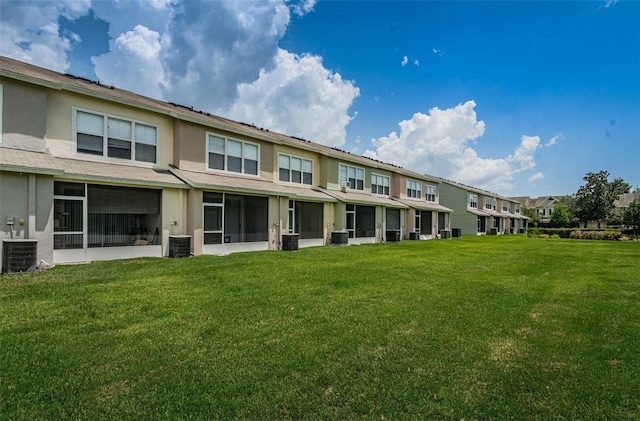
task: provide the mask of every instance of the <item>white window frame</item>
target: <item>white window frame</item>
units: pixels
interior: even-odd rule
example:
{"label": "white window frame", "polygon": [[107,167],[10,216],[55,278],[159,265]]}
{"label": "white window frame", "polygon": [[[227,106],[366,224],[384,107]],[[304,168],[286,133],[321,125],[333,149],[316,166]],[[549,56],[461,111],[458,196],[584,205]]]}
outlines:
{"label": "white window frame", "polygon": [[291,234],[295,234],[296,212],[296,202],[293,200],[289,200],[288,213],[289,218],[288,225],[289,223],[288,232]]}
{"label": "white window frame", "polygon": [[[385,196],[389,197],[391,193],[390,190],[390,177],[382,174],[372,173],[371,176],[371,184],[372,194]],[[382,193],[378,192],[381,187],[382,189]],[[374,186],[376,186],[375,191],[374,190]],[[382,184],[379,183],[382,182]]]}
{"label": "white window frame", "polygon": [[[308,186],[310,187],[313,186],[314,173],[314,169],[313,160],[294,155],[283,153],[278,153],[278,162],[277,160],[278,175],[277,175],[279,183],[285,183],[297,185]],[[289,180],[280,180],[280,170],[285,168],[281,168],[280,164],[281,162],[281,158],[287,158],[289,161],[289,166],[288,170],[289,174]],[[300,160],[301,165],[300,174],[300,182],[293,181],[293,175],[292,160],[296,159]],[[311,179],[310,183],[304,183],[304,177],[305,173],[311,174]],[[310,173],[309,171],[304,171],[305,167],[305,163],[309,164],[311,167]]]}
{"label": "white window frame", "polygon": [[408,198],[422,199],[422,183],[419,181],[411,179],[407,179],[406,182],[406,194]]}
{"label": "white window frame", "polygon": [[[364,191],[365,183],[365,169],[361,167],[357,167],[345,164],[339,163],[339,181],[342,185],[343,182],[349,182],[349,189],[351,190]],[[358,188],[357,182],[359,181],[363,182],[361,188]],[[346,178],[343,174],[343,167],[345,170]],[[361,178],[358,177],[359,173],[361,173]],[[354,183],[350,183],[353,178]],[[353,177],[350,176],[353,175]]]}
{"label": "white window frame", "polygon": [[516,214],[520,214],[520,205],[516,203],[515,205],[514,203],[514,213]]}
{"label": "white window frame", "polygon": [[509,203],[505,201],[503,201],[502,204],[502,211],[505,212],[509,212]]}
{"label": "white window frame", "polygon": [[[134,163],[138,165],[153,166],[158,164],[160,136],[160,128],[156,125],[148,122],[93,110],[77,107],[72,107],[72,126],[73,138],[72,143],[73,151],[73,155],[78,155],[97,158],[114,162],[125,162]],[[78,151],[78,129],[77,125],[78,117],[78,113],[90,114],[102,118],[102,154],[96,154],[81,152]],[[108,127],[110,119],[130,123],[131,127],[130,139],[122,139],[130,143],[131,158],[122,158],[109,156],[109,132]],[[147,145],[153,145],[155,149],[154,162],[136,159],[136,144]],[[155,129],[155,144],[147,143],[137,139],[138,126],[149,127]]]}
{"label": "white window frame", "polygon": [[[205,164],[206,170],[216,172],[222,171],[226,173],[230,173],[252,177],[260,177],[260,156],[261,152],[260,148],[260,144],[241,140],[224,136],[213,132],[206,132],[205,139],[205,147],[206,151]],[[223,168],[210,168],[210,154],[216,152],[210,150],[210,136],[224,141],[223,151],[222,155],[223,159]],[[245,145],[256,147],[256,174],[247,173],[246,163],[245,150]],[[236,158],[240,158],[241,164],[240,171],[228,170],[228,161],[229,157]],[[230,142],[236,142],[241,144],[241,149],[240,156],[229,155],[228,151]]]}
{"label": "white window frame", "polygon": [[[221,234],[221,243],[224,243],[224,234],[225,214],[224,209],[225,197],[225,193],[223,192],[206,191],[202,193],[202,201],[203,205],[202,220],[203,236],[202,240],[205,245],[205,234]],[[205,230],[206,225],[205,218],[205,207],[215,207],[221,209],[221,230]],[[204,197],[205,193],[212,193],[221,195],[221,202],[205,202]],[[213,244],[219,244],[217,243],[210,243]]]}
{"label": "white window frame", "polygon": [[478,207],[478,196],[475,194],[469,194],[468,201],[468,208],[477,209]]}
{"label": "white window frame", "polygon": [[[425,185],[425,197],[427,202],[437,203],[437,187],[432,185]],[[431,191],[432,193],[429,192]]]}

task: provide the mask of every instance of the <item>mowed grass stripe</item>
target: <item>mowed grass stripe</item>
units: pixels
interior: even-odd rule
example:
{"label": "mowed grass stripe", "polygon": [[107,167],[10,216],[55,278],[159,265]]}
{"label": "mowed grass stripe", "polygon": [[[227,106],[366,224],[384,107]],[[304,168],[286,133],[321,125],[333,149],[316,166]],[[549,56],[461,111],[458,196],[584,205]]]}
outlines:
{"label": "mowed grass stripe", "polygon": [[499,419],[637,419],[640,415],[640,258],[640,243],[529,239],[515,236],[304,249],[297,252],[265,252],[177,259],[138,259],[58,267],[44,272],[0,277],[0,414],[11,419],[354,419],[358,418]]}

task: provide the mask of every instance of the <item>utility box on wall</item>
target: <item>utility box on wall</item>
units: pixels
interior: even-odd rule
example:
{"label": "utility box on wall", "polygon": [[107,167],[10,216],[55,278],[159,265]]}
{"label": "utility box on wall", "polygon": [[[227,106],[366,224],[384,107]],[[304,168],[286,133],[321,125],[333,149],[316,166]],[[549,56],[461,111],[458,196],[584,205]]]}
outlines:
{"label": "utility box on wall", "polygon": [[7,273],[7,274],[27,272],[36,270],[37,266],[37,240],[27,240],[23,239],[7,240],[3,240],[2,259],[2,273]]}

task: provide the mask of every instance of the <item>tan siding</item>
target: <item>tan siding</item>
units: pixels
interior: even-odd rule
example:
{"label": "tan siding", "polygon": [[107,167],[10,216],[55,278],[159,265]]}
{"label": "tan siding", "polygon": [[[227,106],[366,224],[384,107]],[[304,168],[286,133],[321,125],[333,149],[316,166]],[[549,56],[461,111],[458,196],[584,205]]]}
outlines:
{"label": "tan siding", "polygon": [[2,127],[2,146],[33,151],[42,152],[46,149],[45,141],[46,133],[46,105],[47,97],[45,89],[3,79],[2,83],[3,87]]}

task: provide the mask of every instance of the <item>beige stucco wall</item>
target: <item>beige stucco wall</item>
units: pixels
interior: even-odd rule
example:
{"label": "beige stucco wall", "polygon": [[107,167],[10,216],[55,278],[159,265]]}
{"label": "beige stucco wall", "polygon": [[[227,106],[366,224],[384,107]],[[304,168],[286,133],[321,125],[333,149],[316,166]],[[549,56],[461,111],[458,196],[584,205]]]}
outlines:
{"label": "beige stucco wall", "polygon": [[[313,182],[312,187],[316,187],[321,186],[321,164],[320,155],[312,152],[291,147],[284,145],[273,145],[273,151],[270,165],[273,170],[271,179],[275,182],[279,182],[278,163],[278,158],[280,153],[301,158],[307,159],[312,161],[313,169]],[[305,185],[292,183],[293,186],[300,187],[308,187]],[[264,158],[268,160],[268,157]]]}
{"label": "beige stucco wall", "polygon": [[187,192],[182,189],[169,189],[165,188],[162,192],[162,215],[161,217],[163,256],[168,256],[169,235],[182,235],[189,234],[187,220]]}
{"label": "beige stucco wall", "polygon": [[190,189],[187,193],[187,209],[186,234],[192,236],[192,250],[195,256],[202,254],[203,240],[203,211],[202,190]]}
{"label": "beige stucco wall", "polygon": [[2,79],[2,112],[2,129],[1,146],[25,150],[45,152],[46,125],[46,108],[47,94],[45,89],[11,80]]}
{"label": "beige stucco wall", "polygon": [[[52,154],[59,157],[68,157],[105,162],[122,163],[139,166],[151,166],[165,169],[173,160],[173,118],[168,116],[90,97],[65,91],[48,90],[48,99],[46,111],[47,121],[47,146]],[[158,152],[158,161],[155,165],[128,160],[97,157],[85,154],[77,154],[74,149],[73,118],[73,107],[91,112],[95,112],[137,121],[157,127],[158,142],[157,146]]]}
{"label": "beige stucco wall", "polygon": [[[259,170],[260,178],[271,181],[274,180],[274,149],[271,143],[240,135],[229,133],[193,123],[187,122],[180,120],[175,120],[173,135],[175,140],[174,151],[175,165],[179,168],[184,170],[197,172],[228,173],[207,169],[207,133],[235,140],[244,141],[259,145],[260,155]],[[235,176],[242,174],[231,173]]]}
{"label": "beige stucco wall", "polygon": [[[13,218],[13,239],[34,239],[38,241],[38,251],[37,262],[44,261],[51,264],[53,260],[53,208],[53,178],[49,176],[0,172],[0,240],[8,239],[12,238],[11,229],[6,223],[8,218]],[[0,241],[0,257],[2,252],[2,246]]]}

